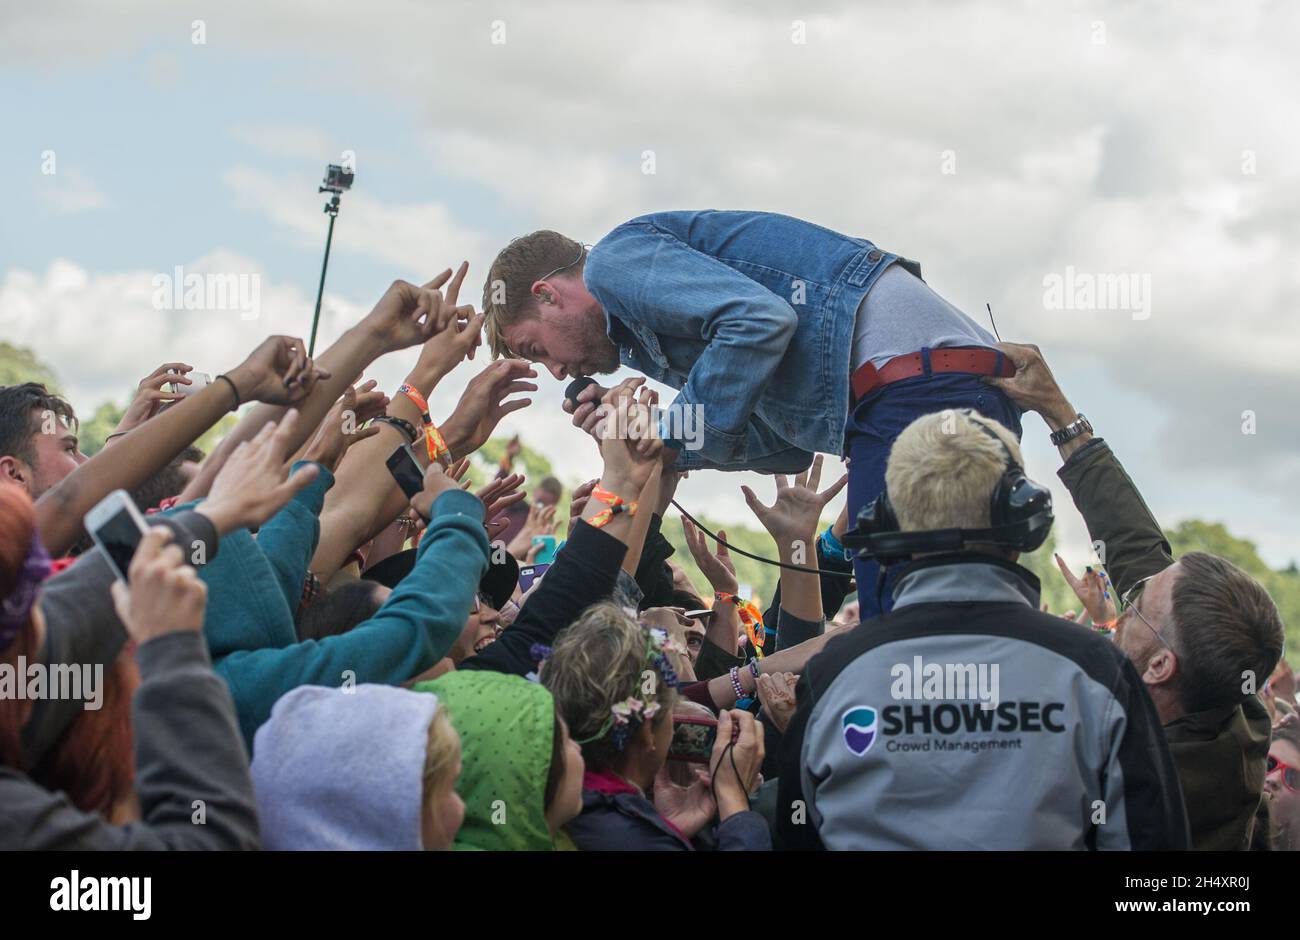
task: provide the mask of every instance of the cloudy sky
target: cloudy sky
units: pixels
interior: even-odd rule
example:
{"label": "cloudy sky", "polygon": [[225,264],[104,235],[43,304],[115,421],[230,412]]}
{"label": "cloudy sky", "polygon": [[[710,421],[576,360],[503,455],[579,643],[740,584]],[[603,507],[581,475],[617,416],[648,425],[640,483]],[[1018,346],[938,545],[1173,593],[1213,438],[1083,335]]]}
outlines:
{"label": "cloudy sky", "polygon": [[[1300,87],[1296,4],[1074,3],[527,2],[132,2],[41,2],[0,11],[0,167],[8,184],[0,221],[0,338],[35,348],[83,410],[124,393],[161,361],[179,357],[212,374],[229,368],[268,331],[307,335],[326,224],[315,188],[325,164],[353,152],[358,176],[338,221],[321,334],[325,344],[363,313],[395,276],[415,280],[467,258],[476,300],[490,258],[509,237],[546,226],[591,243],[626,217],[668,208],[750,208],[792,213],[918,259],[930,284],[976,317],[991,303],[1002,338],[1039,343],[1070,396],[1118,452],[1164,524],[1191,516],[1225,522],[1278,566],[1299,557],[1300,325],[1294,302],[1300,277]],[[155,310],[153,277],[183,271],[259,275],[260,315],[251,321],[230,310]],[[573,482],[590,471],[592,454],[558,409],[563,385],[543,375],[535,403],[508,424]],[[746,519],[739,476],[704,474],[684,484],[683,501],[716,518]],[[1030,475],[1052,480],[1058,462],[1038,418],[1025,419]],[[1058,486],[1059,534],[1073,559],[1083,559],[1083,527]],[[403,376],[411,356],[383,359],[372,372],[390,388]],[[1126,298],[1085,293],[1104,277],[1139,288]],[[433,398],[447,412],[467,376],[457,373]],[[1057,278],[1068,287],[1061,303],[1047,294]]]}

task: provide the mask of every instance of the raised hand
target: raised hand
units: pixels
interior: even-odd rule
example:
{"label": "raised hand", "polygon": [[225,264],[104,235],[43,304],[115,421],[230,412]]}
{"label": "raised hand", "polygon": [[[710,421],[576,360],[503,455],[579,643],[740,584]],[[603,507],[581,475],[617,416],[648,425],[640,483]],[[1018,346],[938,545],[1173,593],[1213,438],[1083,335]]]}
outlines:
{"label": "raised hand", "polygon": [[[386,394],[374,391],[375,381],[371,380],[359,387],[349,387],[344,394],[330,409],[304,453],[303,459],[319,463],[332,472],[336,470],[348,448],[379,433],[380,425],[363,427],[364,421],[369,419],[362,417],[362,410],[372,418],[377,407],[380,414],[388,403]],[[360,404],[364,395],[365,405]]]}
{"label": "raised hand", "polygon": [[782,474],[774,475],[777,493],[774,505],[769,507],[760,502],[748,485],[741,487],[747,503],[764,527],[784,551],[797,539],[809,545],[815,535],[823,509],[846,485],[848,478],[846,474],[821,493],[817,492],[822,470],[822,455],[816,455],[809,471],[795,475],[792,483]]}
{"label": "raised hand", "polygon": [[1082,578],[1076,578],[1060,556],[1056,554],[1054,558],[1065,579],[1081,602],[1086,613],[1094,624],[1111,623],[1117,619],[1117,607],[1108,577],[1102,569],[1087,566]]}
{"label": "raised hand", "polygon": [[290,477],[286,451],[298,420],[298,411],[289,409],[278,424],[269,421],[254,438],[239,445],[225,463],[212,484],[207,500],[198,506],[198,511],[209,517],[220,533],[259,526],[282,508],[298,492],[318,476],[319,468],[312,464],[301,467]]}
{"label": "raised hand", "polygon": [[309,395],[317,380],[330,377],[329,371],[316,368],[306,353],[306,345],[301,339],[284,336],[271,336],[261,343],[241,365],[226,374],[238,391],[241,402],[257,401],[272,405],[293,405]]}
{"label": "raised hand", "polygon": [[600,444],[600,452],[605,465],[604,486],[627,499],[636,498],[649,477],[654,465],[659,463],[663,445],[653,420],[651,408],[653,392],[643,388],[638,396],[635,390],[643,378],[623,383],[607,392],[602,402],[602,413],[594,430]]}
{"label": "raised hand", "polygon": [[459,292],[468,268],[468,262],[463,262],[447,286],[444,304],[451,312],[447,327],[436,332],[424,342],[417,364],[408,377],[408,382],[427,392],[434,387],[462,361],[474,358],[475,351],[482,343],[482,328],[485,321],[485,314],[476,314],[472,305],[457,306]]}
{"label": "raised hand", "polygon": [[506,549],[517,558],[528,558],[529,554],[536,555],[532,541],[533,537],[554,534],[558,523],[554,519],[556,509],[555,505],[543,505],[534,502],[530,507],[527,520]]}
{"label": "raised hand", "polygon": [[[402,280],[394,281],[361,324],[376,341],[383,352],[393,352],[426,342],[435,334],[446,330],[456,315],[455,302],[448,303],[439,289],[452,278],[452,271],[447,269],[420,287]],[[457,290],[468,265],[463,265],[454,286]]]}
{"label": "raised hand", "polygon": [[568,527],[567,531],[571,534],[576,521],[581,517],[584,509],[591,497],[591,493],[599,483],[599,479],[592,479],[578,486],[571,495],[569,513]]}
{"label": "raised hand", "polygon": [[468,383],[453,413],[440,428],[453,456],[467,456],[480,448],[506,415],[526,407],[532,402],[529,398],[506,400],[511,394],[537,390],[537,384],[525,380],[536,377],[537,372],[522,360],[503,359],[492,363]]}
{"label": "raised hand", "polygon": [[486,508],[485,519],[494,520],[509,507],[525,498],[525,494],[520,488],[525,481],[524,474],[515,473],[504,477],[496,478],[477,491],[475,495],[483,502]]}
{"label": "raised hand", "polygon": [[436,461],[431,461],[424,474],[424,486],[421,492],[410,500],[410,506],[417,512],[421,519],[426,520],[431,519],[431,508],[436,499],[445,492],[452,490],[459,489],[457,482],[447,475],[440,464]]}
{"label": "raised hand", "polygon": [[[687,546],[698,567],[708,580],[714,592],[734,594],[738,591],[738,581],[734,563],[725,545],[719,542],[714,553],[709,552],[706,535],[687,519],[683,517],[681,521],[684,535]],[[726,537],[725,530],[719,530],[718,534],[724,541]]]}
{"label": "raised hand", "polygon": [[163,384],[184,385],[193,384],[187,375],[194,367],[180,362],[168,362],[161,365],[139,382],[135,396],[112,432],[112,439],[133,429],[155,416],[163,404],[181,398],[180,393],[162,391]]}

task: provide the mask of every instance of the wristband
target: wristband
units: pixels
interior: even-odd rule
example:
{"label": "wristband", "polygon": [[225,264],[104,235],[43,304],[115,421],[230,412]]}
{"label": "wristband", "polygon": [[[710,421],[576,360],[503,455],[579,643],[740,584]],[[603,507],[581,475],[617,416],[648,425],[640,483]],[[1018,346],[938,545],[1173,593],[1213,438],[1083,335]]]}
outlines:
{"label": "wristband", "polygon": [[729,676],[733,690],[738,701],[745,698],[745,692],[739,678],[739,667],[732,667],[729,671]]}
{"label": "wristband", "polygon": [[416,407],[420,412],[429,460],[438,462],[444,469],[449,469],[453,462],[451,454],[442,436],[432,421],[429,411],[427,401],[419,390],[405,382],[399,389],[399,394],[405,395]]}
{"label": "wristband", "polygon": [[732,603],[736,607],[737,613],[746,632],[747,638],[755,650],[757,656],[762,658],[765,639],[765,630],[762,613],[752,601],[744,600],[737,595],[723,592],[715,592],[715,601]]}
{"label": "wristband", "polygon": [[599,512],[589,520],[589,524],[596,528],[601,528],[614,518],[618,514],[626,512],[629,516],[635,516],[638,506],[637,502],[627,502],[612,492],[597,485],[592,491],[591,498],[610,507]]}
{"label": "wristband", "polygon": [[240,394],[233,380],[223,373],[216,376],[216,380],[224,380],[229,386],[234,396],[235,402],[234,409],[238,409],[242,403]]}
{"label": "wristband", "polygon": [[1106,636],[1109,636],[1115,633],[1115,627],[1119,618],[1117,618],[1106,621],[1092,623],[1091,627],[1094,631]]}
{"label": "wristband", "polygon": [[847,550],[833,533],[833,526],[822,532],[819,541],[824,552],[829,557],[842,558],[846,561],[853,561],[853,555],[851,551]]}
{"label": "wristband", "polygon": [[400,417],[387,415],[382,415],[373,419],[373,423],[389,425],[405,435],[410,443],[414,444],[420,435],[414,425],[410,422]]}
{"label": "wristband", "polygon": [[757,658],[751,658],[747,664],[756,684],[760,673],[758,660]]}

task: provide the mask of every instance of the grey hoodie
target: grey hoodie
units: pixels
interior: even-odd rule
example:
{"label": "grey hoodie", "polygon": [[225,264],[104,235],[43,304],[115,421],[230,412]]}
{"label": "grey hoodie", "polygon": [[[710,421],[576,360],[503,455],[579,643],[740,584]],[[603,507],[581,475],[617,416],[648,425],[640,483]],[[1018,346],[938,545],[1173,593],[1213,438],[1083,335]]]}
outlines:
{"label": "grey hoodie", "polygon": [[423,769],[426,761],[428,730],[439,706],[436,695],[376,684],[363,684],[347,689],[304,685],[278,699],[269,718],[256,733],[252,774],[262,821],[264,848],[275,850],[422,850]]}

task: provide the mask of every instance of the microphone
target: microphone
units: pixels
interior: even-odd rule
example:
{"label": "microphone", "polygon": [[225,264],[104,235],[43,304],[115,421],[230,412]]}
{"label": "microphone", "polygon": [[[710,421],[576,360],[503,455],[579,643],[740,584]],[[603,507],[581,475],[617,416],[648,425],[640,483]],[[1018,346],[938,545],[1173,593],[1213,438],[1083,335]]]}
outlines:
{"label": "microphone", "polygon": [[595,379],[588,376],[581,376],[570,382],[565,391],[565,396],[575,411],[578,405],[577,397],[584,389],[590,385],[597,384]]}

